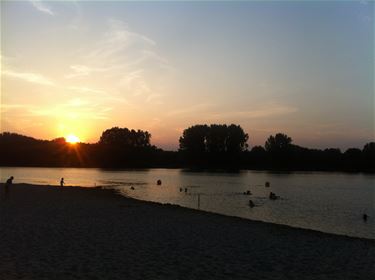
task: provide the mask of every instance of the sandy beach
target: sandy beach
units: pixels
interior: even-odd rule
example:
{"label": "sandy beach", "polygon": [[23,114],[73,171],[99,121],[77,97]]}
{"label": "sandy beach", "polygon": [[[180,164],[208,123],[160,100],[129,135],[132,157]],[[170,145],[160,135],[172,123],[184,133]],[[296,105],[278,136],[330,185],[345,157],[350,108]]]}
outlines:
{"label": "sandy beach", "polygon": [[169,205],[139,201],[118,195],[111,190],[81,188],[77,187],[38,186],[23,184],[14,184],[6,197],[1,183],[0,212],[0,279],[375,279],[375,240],[369,240],[335,235],[230,217]]}

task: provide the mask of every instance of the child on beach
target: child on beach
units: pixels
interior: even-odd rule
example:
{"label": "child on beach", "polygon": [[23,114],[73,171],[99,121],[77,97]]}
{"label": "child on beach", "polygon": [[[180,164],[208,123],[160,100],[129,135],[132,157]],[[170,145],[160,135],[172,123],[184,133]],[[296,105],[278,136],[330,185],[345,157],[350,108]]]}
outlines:
{"label": "child on beach", "polygon": [[64,185],[64,178],[61,178],[60,182],[60,186],[63,187]]}

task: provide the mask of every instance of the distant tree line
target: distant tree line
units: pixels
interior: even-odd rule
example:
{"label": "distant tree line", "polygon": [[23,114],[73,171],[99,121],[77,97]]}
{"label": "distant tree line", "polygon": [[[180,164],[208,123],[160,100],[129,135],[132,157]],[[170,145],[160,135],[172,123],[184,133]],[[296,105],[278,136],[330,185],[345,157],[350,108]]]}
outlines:
{"label": "distant tree line", "polygon": [[180,147],[179,151],[187,164],[201,166],[211,166],[222,165],[238,167],[240,162],[238,161],[241,155],[248,147],[247,141],[249,137],[240,126],[232,124],[231,126],[214,124],[212,125],[196,125],[188,128],[183,131],[183,135],[179,138]]}
{"label": "distant tree line", "polygon": [[311,149],[295,145],[290,137],[281,133],[269,136],[263,147],[255,146],[250,149],[248,145],[249,135],[238,125],[214,124],[210,125],[194,125],[184,130],[179,140],[179,151],[164,151],[151,144],[151,134],[146,131],[115,127],[105,130],[97,143],[92,144],[82,143],[71,144],[66,142],[64,138],[58,138],[50,141],[37,139],[13,133],[5,132],[0,134],[0,166],[44,166],[122,168],[139,168],[162,167],[236,169],[287,170],[314,170],[368,172],[375,172],[375,142],[371,142],[364,145],[363,149],[351,148],[342,153],[340,149],[332,148],[322,150],[318,149]]}

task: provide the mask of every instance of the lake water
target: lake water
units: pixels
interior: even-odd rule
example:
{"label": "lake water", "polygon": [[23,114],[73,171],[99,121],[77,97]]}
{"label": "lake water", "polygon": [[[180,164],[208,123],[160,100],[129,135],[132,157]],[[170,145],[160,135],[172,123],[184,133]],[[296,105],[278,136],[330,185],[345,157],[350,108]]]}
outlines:
{"label": "lake water", "polygon": [[[47,184],[58,185],[61,177],[65,178],[66,185],[85,186],[85,187],[102,186],[113,188],[119,191],[123,195],[143,200],[175,204],[191,208],[198,208],[198,198],[200,201],[200,209],[223,214],[257,220],[317,230],[325,232],[375,239],[375,175],[367,174],[357,174],[310,172],[277,173],[253,171],[241,171],[237,173],[194,172],[177,169],[114,170],[83,168],[7,168],[1,167],[0,172],[2,183],[10,176],[15,176],[15,183]],[[269,200],[268,196],[271,191],[281,198],[276,200]],[[365,211],[370,217],[365,223],[361,217]],[[251,190],[252,195],[243,195],[246,190]],[[254,203],[256,207],[249,207],[250,198]],[[156,183],[159,178],[162,182],[161,187]],[[270,187],[265,187],[266,181],[270,182]]]}

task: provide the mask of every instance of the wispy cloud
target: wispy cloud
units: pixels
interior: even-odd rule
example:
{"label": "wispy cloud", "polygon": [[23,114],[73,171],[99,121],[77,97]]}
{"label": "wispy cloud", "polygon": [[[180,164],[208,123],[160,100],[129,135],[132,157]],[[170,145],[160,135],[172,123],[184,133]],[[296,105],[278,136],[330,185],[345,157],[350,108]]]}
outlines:
{"label": "wispy cloud", "polygon": [[0,104],[0,113],[4,113],[12,110],[27,109],[31,107],[31,105],[23,104]]}
{"label": "wispy cloud", "polygon": [[0,104],[0,108],[9,109],[7,108],[11,109],[22,108],[29,106],[30,105],[22,104]]}
{"label": "wispy cloud", "polygon": [[38,0],[30,0],[31,4],[39,11],[47,14],[52,16],[55,15],[53,11],[42,2],[44,1]]}
{"label": "wispy cloud", "polygon": [[100,90],[87,87],[82,87],[73,86],[66,88],[69,90],[80,93],[95,94],[105,94],[107,93],[103,90]]}
{"label": "wispy cloud", "polygon": [[131,72],[127,74],[121,79],[121,83],[128,86],[138,80],[141,79],[144,71],[144,69],[138,69],[136,70]]}
{"label": "wispy cloud", "polygon": [[72,65],[71,64],[70,69],[73,70],[73,73],[68,74],[64,77],[67,78],[73,78],[77,77],[88,76],[92,73],[97,72],[104,72],[108,71],[113,70],[113,67],[106,67],[108,68],[102,67],[104,68],[93,67],[85,65]]}
{"label": "wispy cloud", "polygon": [[107,30],[102,35],[90,51],[86,51],[81,55],[90,61],[94,58],[99,63],[106,65],[110,65],[115,68],[132,68],[132,71],[137,70],[133,67],[140,67],[143,63],[150,63],[164,69],[172,68],[169,64],[168,60],[159,54],[156,49],[157,44],[154,40],[143,34],[132,31],[123,21],[115,19],[109,19],[107,22]]}
{"label": "wispy cloud", "polygon": [[298,111],[298,108],[290,106],[271,104],[273,105],[264,106],[263,108],[259,109],[245,111],[225,112],[210,114],[211,119],[225,119],[229,118],[248,119],[266,118],[268,117],[277,116],[294,113]]}
{"label": "wispy cloud", "polygon": [[86,100],[79,98],[75,98],[70,100],[69,100],[67,104],[66,105],[70,107],[80,107],[89,105],[91,103],[87,100]]}
{"label": "wispy cloud", "polygon": [[166,115],[170,117],[173,116],[185,115],[188,114],[200,112],[205,112],[207,109],[212,108],[216,105],[208,103],[203,103],[201,104],[195,105],[178,109],[173,110],[168,112]]}
{"label": "wispy cloud", "polygon": [[152,102],[154,103],[161,104],[160,97],[161,99],[162,95],[157,93],[153,93],[153,94],[148,95],[146,99],[147,104],[148,103]]}
{"label": "wispy cloud", "polygon": [[114,108],[110,106],[105,106],[91,102],[91,100],[89,100],[77,97],[66,101],[65,103],[54,105],[47,107],[42,105],[24,104],[0,104],[0,113],[2,114],[7,113],[5,114],[9,120],[11,110],[12,111],[12,115],[16,114],[23,117],[27,118],[40,117],[53,117],[57,119],[74,120],[104,120],[109,119],[109,114]]}
{"label": "wispy cloud", "polygon": [[70,1],[74,8],[74,12],[75,16],[74,17],[68,25],[67,23],[67,27],[76,30],[82,28],[83,21],[81,8],[78,2],[79,1]]}
{"label": "wispy cloud", "polygon": [[82,120],[93,120],[97,119],[104,120],[109,118],[108,114],[114,109],[111,107],[105,106],[103,107],[99,105],[83,99],[79,98],[75,98],[67,101],[66,103],[53,106],[47,108],[40,106],[32,106],[28,108],[28,112],[30,116],[43,117],[55,117],[59,119]]}
{"label": "wispy cloud", "polygon": [[136,70],[124,75],[120,80],[119,82],[119,86],[124,88],[129,92],[130,92],[132,96],[139,96],[149,94],[153,91],[151,89],[148,85],[144,77],[144,69],[138,69]]}
{"label": "wispy cloud", "polygon": [[3,75],[13,78],[20,79],[28,82],[33,83],[50,86],[54,86],[54,82],[42,75],[37,73],[27,73],[17,72],[6,70],[7,71],[3,71],[2,74]]}
{"label": "wispy cloud", "polygon": [[[75,55],[78,55],[80,63],[73,64],[69,67],[71,71],[64,76],[68,79],[77,79],[84,80],[86,84],[94,79],[99,84],[104,80],[102,88],[108,95],[116,94],[118,98],[126,97],[129,101],[135,98],[137,103],[140,98],[148,102],[162,103],[162,96],[159,92],[163,90],[162,79],[161,77],[174,69],[169,63],[168,60],[158,53],[155,41],[147,36],[130,29],[128,25],[121,20],[109,19],[106,23],[106,28],[102,33],[98,32],[97,40],[93,43],[81,48]],[[69,87],[69,89],[77,92],[86,93],[100,93],[88,88]],[[158,76],[155,75],[155,69],[158,69]]]}
{"label": "wispy cloud", "polygon": [[[141,54],[146,48],[151,47],[156,45],[155,41],[142,34],[131,31],[129,29],[124,22],[119,20],[111,19],[108,22],[108,29],[104,36],[102,40],[98,42],[94,49],[87,55],[90,58],[94,57],[96,58],[106,58],[108,59],[116,55],[126,56],[129,49],[132,48],[132,55],[137,49]],[[139,58],[137,56],[136,60]],[[130,56],[127,58],[131,58]]]}

